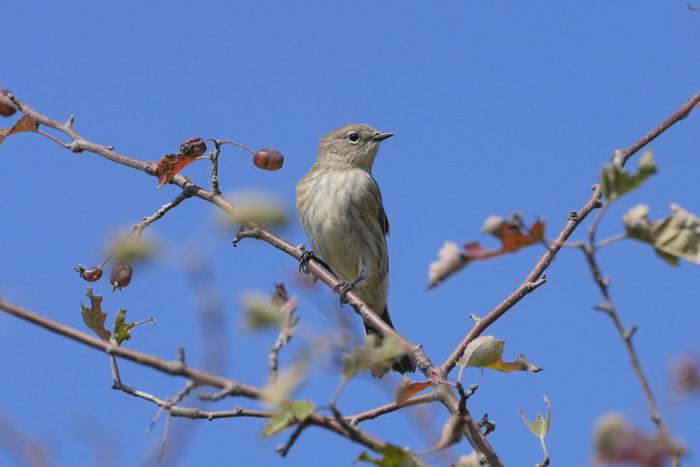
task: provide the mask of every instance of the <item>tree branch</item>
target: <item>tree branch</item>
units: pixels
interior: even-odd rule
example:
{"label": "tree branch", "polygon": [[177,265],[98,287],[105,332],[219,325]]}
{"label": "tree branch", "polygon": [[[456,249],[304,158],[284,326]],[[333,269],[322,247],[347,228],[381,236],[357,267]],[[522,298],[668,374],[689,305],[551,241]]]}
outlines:
{"label": "tree branch", "polygon": [[[543,274],[566,241],[583,220],[595,209],[600,207],[601,187],[596,183],[592,188],[593,193],[580,210],[571,212],[566,224],[557,237],[527,276],[522,284],[502,302],[476,323],[441,366],[441,369],[446,376],[454,367],[469,343],[477,337],[534,289],[530,286]],[[676,123],[688,116],[690,112],[700,104],[700,92],[698,92],[685,104],[670,116],[625,150],[615,152],[616,163],[622,166],[637,152]]]}
{"label": "tree branch", "polygon": [[[87,151],[101,156],[109,160],[144,172],[155,177],[156,162],[144,162],[115,152],[113,147],[100,145],[84,139],[73,127],[74,119],[71,115],[66,123],[61,123],[37,112],[10,93],[0,94],[0,103],[15,106],[37,124],[52,128],[71,138],[73,142],[63,143],[55,137],[48,138],[61,146],[77,153]],[[431,374],[441,372],[432,363],[420,346],[414,345],[385,323],[383,319],[360,299],[355,292],[351,291],[346,294],[347,301],[365,322],[383,335],[394,335],[415,360],[417,366],[429,379]],[[303,247],[297,247],[252,222],[243,222],[243,227],[249,229],[238,238],[255,238],[261,240],[286,253],[299,261],[304,253]],[[185,176],[178,174],[169,182],[186,190],[189,195],[209,202],[230,214],[235,214],[237,210],[234,205],[222,196],[194,184]],[[491,445],[475,426],[470,425],[471,429],[465,430],[465,434],[472,445],[494,467],[502,465]],[[167,373],[190,377],[198,383],[223,388],[227,385],[226,378],[186,367],[188,371],[197,371],[210,382],[200,381],[188,374],[181,373],[182,369],[171,364],[168,368],[157,368],[158,363],[147,359],[138,363],[151,366]],[[340,292],[340,281],[321,264],[312,258],[307,264],[308,271],[336,292]],[[458,400],[447,387],[438,392],[442,402],[452,413],[456,413]],[[101,341],[86,335],[91,341],[84,341],[76,335],[60,333],[91,346]],[[125,358],[137,356],[127,353],[122,356],[116,348],[111,350]],[[30,320],[36,324],[41,322]],[[245,386],[250,390],[256,389]],[[42,132],[43,137],[48,135]]]}

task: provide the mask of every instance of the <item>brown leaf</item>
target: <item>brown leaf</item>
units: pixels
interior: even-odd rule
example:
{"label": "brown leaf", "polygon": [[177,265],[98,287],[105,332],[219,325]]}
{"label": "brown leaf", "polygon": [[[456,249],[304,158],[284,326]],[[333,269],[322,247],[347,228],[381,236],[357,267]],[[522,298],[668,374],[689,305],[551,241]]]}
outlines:
{"label": "brown leaf", "polygon": [[446,242],[439,251],[437,260],[430,264],[429,271],[429,283],[428,288],[434,287],[473,261],[486,259],[517,251],[527,246],[544,241],[545,225],[544,221],[538,220],[525,232],[519,213],[515,213],[507,220],[499,216],[490,216],[485,222],[482,231],[491,234],[501,241],[501,249],[486,249],[480,244],[476,242],[469,242],[461,249],[453,242]]}
{"label": "brown leaf", "polygon": [[524,232],[520,214],[516,213],[511,215],[509,220],[496,216],[491,216],[485,222],[482,231],[493,235],[503,242],[499,254],[514,252],[526,246],[542,241],[544,237],[544,224],[541,220],[537,220],[535,224],[529,229],[527,233]]}
{"label": "brown leaf", "polygon": [[183,168],[196,160],[198,156],[194,155],[187,156],[181,153],[174,154],[168,154],[162,157],[157,166],[155,173],[158,179],[158,184],[157,188],[160,188],[171,181]]}
{"label": "brown leaf", "polygon": [[667,461],[676,456],[681,456],[686,448],[677,441],[660,435],[652,436],[647,435],[630,426],[624,417],[617,413],[607,413],[600,418],[594,430],[596,456],[598,461],[605,462],[627,462],[647,467],[660,467],[667,465]]}
{"label": "brown leaf", "polygon": [[419,392],[429,387],[433,386],[433,383],[429,381],[423,382],[416,382],[412,381],[406,377],[404,377],[398,386],[396,390],[396,395],[395,400],[398,405],[402,405],[406,402],[413,396]]}
{"label": "brown leaf", "polygon": [[104,326],[106,320],[107,314],[101,310],[102,297],[98,295],[93,295],[92,288],[88,287],[87,291],[87,295],[91,303],[89,307],[86,306],[81,303],[81,314],[84,321],[87,326],[104,341],[110,342],[111,333]]}
{"label": "brown leaf", "polygon": [[23,132],[34,132],[38,129],[35,122],[29,116],[25,114],[8,130],[4,130],[0,131],[0,144],[8,136],[18,133]]}
{"label": "brown leaf", "polygon": [[467,422],[466,417],[460,414],[453,414],[443,427],[443,428],[440,440],[430,448],[420,454],[422,455],[431,452],[442,450],[460,441],[462,437],[462,431]]}

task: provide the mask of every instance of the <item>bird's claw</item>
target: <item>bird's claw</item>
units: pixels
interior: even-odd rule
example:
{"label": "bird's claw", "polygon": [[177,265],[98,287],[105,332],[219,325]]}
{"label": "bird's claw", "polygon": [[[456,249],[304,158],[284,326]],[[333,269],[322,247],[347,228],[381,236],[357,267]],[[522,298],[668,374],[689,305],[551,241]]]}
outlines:
{"label": "bird's claw", "polygon": [[312,259],[318,260],[314,254],[313,251],[307,250],[302,253],[302,254],[299,260],[299,273],[306,274],[310,273],[308,266],[308,262]]}
{"label": "bird's claw", "polygon": [[338,293],[340,297],[341,304],[348,304],[347,295],[350,291],[354,289],[358,282],[354,281],[352,282],[341,282],[337,284],[337,285],[333,287],[334,292]]}

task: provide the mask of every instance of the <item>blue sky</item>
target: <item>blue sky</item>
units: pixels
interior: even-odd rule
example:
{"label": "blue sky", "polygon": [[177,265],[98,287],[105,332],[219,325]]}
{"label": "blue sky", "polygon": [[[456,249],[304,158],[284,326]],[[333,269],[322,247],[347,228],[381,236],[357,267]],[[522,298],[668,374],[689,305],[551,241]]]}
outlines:
{"label": "blue sky", "polygon": [[[221,163],[222,191],[266,190],[275,193],[290,210],[291,224],[278,232],[294,244],[306,241],[293,211],[295,182],[311,167],[319,137],[342,124],[361,121],[397,135],[384,143],[374,167],[392,227],[389,243],[392,276],[389,303],[397,328],[440,363],[470,328],[469,313],[483,315],[517,287],[543,251],[539,248],[473,265],[434,290],[426,291],[427,270],[444,241],[497,243],[479,232],[484,218],[522,210],[526,220],[543,217],[552,236],[564,225],[568,210],[580,208],[612,151],[635,141],[698,91],[700,14],[688,11],[685,1],[551,2],[243,2],[122,2],[113,5],[78,2],[30,5],[18,1],[4,6],[0,84],[44,114],[61,120],[75,113],[76,127],[85,137],[142,160],[157,160],[191,136],[232,139],[255,148],[274,147],[286,154],[284,169],[275,173],[257,170],[242,152],[227,149]],[[608,319],[590,308],[601,300],[578,251],[562,251],[548,272],[548,282],[488,330],[506,341],[506,357],[522,354],[546,370],[535,375],[466,371],[464,381],[481,387],[469,404],[474,415],[486,413],[498,423],[490,441],[508,465],[533,465],[542,458],[538,441],[521,424],[519,408],[531,416],[544,409],[541,396],[548,395],[554,410],[548,448],[556,465],[587,465],[591,451],[591,429],[598,416],[610,410],[622,411],[635,425],[651,432],[647,408],[620,341]],[[87,287],[72,270],[78,263],[97,264],[108,235],[141,219],[178,194],[174,186],[155,190],[156,180],[89,154],[73,154],[35,135],[17,135],[0,145],[0,177],[5,192],[0,200],[0,294],[5,298],[82,329],[79,306]],[[131,320],[155,315],[158,325],[140,328],[128,346],[172,359],[183,345],[192,366],[201,364],[203,347],[194,291],[183,269],[192,251],[208,261],[224,307],[225,375],[256,385],[264,384],[266,353],[275,333],[250,334],[242,329],[241,296],[250,289],[268,291],[280,280],[301,296],[299,312],[305,337],[334,331],[338,303],[323,289],[307,294],[295,284],[295,261],[265,244],[251,240],[231,249],[231,232],[216,227],[214,207],[191,199],[149,229],[161,250],[157,260],[137,268],[132,285],[113,295],[104,281],[95,286],[107,309],[128,308]],[[164,423],[144,435],[156,407],[112,390],[107,356],[0,314],[0,352],[6,381],[0,387],[0,412],[50,451],[60,465],[139,465],[158,446]],[[676,403],[669,389],[669,363],[676,353],[698,353],[697,266],[668,267],[643,245],[628,240],[601,252],[600,260],[624,323],[640,327],[634,339],[668,425],[698,453],[698,400]],[[308,465],[311,458],[348,466],[363,448],[319,430],[308,429],[284,461],[273,450],[288,438],[261,439],[261,420],[235,419],[207,423],[175,419],[174,427],[195,429],[179,465]],[[671,201],[700,213],[699,117],[694,115],[652,143],[660,173],[612,209],[601,228],[601,236],[621,231],[621,214],[636,203],[650,204],[652,218],[664,216]],[[365,424],[366,430],[397,444],[423,448],[432,444],[406,415],[398,414]],[[348,414],[390,401],[395,381],[380,384],[360,377],[345,390],[339,407]],[[124,382],[164,397],[176,393],[184,382],[123,362]],[[338,376],[320,368],[297,395],[324,403],[332,393]],[[187,168],[186,175],[206,186],[209,167],[203,162]],[[435,406],[426,429],[436,436],[448,416]],[[282,357],[287,364],[305,339],[299,339]],[[246,400],[229,400],[217,408],[254,405]],[[464,442],[447,455],[451,459],[470,450]],[[0,449],[0,465],[11,459]],[[360,321],[344,310],[358,330]]]}

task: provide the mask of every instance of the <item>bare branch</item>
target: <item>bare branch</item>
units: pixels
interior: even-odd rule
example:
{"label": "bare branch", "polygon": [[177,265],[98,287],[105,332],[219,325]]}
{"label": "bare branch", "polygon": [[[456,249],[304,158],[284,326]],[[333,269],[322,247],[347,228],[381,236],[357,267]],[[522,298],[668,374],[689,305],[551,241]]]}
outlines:
{"label": "bare branch", "polygon": [[[636,331],[636,327],[625,328],[611,298],[609,287],[609,280],[603,276],[598,265],[593,245],[589,244],[581,248],[584,254],[595,282],[604,300],[604,304],[594,307],[610,317],[616,330],[622,339],[633,369],[639,382],[648,405],[652,420],[662,438],[670,441],[672,439],[663,421],[651,387],[644,371],[633,343],[632,337]],[[673,466],[680,466],[681,448],[673,455]],[[593,239],[594,234],[588,238]]]}
{"label": "bare branch", "polygon": [[[112,355],[120,357],[174,376],[186,376],[192,385],[207,385],[225,390],[227,395],[234,395],[259,400],[263,398],[262,390],[227,378],[187,366],[181,360],[167,361],[155,356],[109,343],[25,309],[0,299],[0,309],[48,330]],[[151,402],[167,410],[170,416],[178,417],[214,419],[235,416],[271,417],[275,413],[239,409],[229,412],[209,412],[194,408],[179,408],[170,401],[159,398],[151,394],[130,387],[114,384],[116,389]],[[332,417],[325,417],[317,413],[312,413],[306,420],[308,424],[321,427],[348,438],[377,452],[386,446],[385,442],[369,434],[359,430],[349,432],[346,427],[347,421],[341,423]]]}

